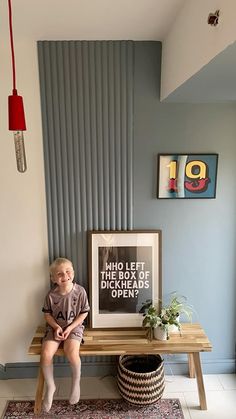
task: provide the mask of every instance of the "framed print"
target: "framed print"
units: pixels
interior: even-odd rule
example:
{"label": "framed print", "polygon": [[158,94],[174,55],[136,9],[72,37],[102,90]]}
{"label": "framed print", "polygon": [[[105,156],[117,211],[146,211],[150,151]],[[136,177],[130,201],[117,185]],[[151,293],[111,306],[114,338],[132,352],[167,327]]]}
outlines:
{"label": "framed print", "polygon": [[174,198],[215,198],[218,160],[218,154],[158,154],[158,185],[157,198],[173,199]]}
{"label": "framed print", "polygon": [[161,231],[156,230],[154,231],[92,231],[88,232],[89,259],[89,297],[91,310],[90,317],[90,327],[94,328],[117,327],[141,327],[143,318],[141,311],[142,305],[149,299],[156,303],[161,297]]}

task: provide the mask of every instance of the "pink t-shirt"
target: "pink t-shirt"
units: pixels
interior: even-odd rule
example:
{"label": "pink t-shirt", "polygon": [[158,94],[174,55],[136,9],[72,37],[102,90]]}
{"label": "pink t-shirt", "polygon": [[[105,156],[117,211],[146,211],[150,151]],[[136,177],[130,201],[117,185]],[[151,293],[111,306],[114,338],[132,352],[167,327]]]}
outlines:
{"label": "pink t-shirt", "polygon": [[[87,296],[85,289],[81,286],[75,282],[72,289],[69,293],[65,295],[61,295],[55,288],[50,290],[46,296],[42,310],[44,313],[48,313],[52,315],[56,322],[64,329],[70,324],[82,313],[88,312],[90,309]],[[81,331],[81,325],[72,330],[74,332]],[[48,327],[51,329],[50,325],[47,325],[47,329]]]}

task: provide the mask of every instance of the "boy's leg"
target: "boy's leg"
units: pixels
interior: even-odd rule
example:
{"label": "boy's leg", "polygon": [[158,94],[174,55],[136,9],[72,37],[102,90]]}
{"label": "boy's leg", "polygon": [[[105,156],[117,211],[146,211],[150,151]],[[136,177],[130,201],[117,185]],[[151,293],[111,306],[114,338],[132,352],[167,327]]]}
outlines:
{"label": "boy's leg", "polygon": [[51,408],[53,399],[53,398],[56,388],[53,375],[53,357],[58,348],[60,342],[52,341],[45,341],[42,346],[41,359],[41,366],[46,384],[46,390],[43,402],[43,410],[48,413]]}
{"label": "boy's leg", "polygon": [[80,386],[81,366],[81,362],[79,354],[80,345],[80,341],[75,339],[67,339],[64,343],[64,351],[68,360],[70,363],[72,371],[72,384],[71,393],[69,401],[70,404],[75,404],[79,402],[80,396]]}

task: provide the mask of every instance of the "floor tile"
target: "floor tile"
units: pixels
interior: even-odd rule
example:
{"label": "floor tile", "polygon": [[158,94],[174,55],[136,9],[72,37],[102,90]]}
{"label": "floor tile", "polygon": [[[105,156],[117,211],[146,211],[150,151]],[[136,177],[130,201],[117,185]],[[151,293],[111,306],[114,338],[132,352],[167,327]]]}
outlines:
{"label": "floor tile", "polygon": [[20,396],[22,397],[18,396],[20,397],[13,397],[13,400],[19,400],[17,401],[24,400],[34,400],[34,397],[30,396]]}
{"label": "floor tile", "polygon": [[205,411],[200,409],[199,403],[198,392],[185,392],[184,395],[187,405],[189,409],[191,419],[223,419],[221,418],[230,419],[236,419],[236,390],[230,390],[226,391],[208,391],[206,396],[207,398],[207,405],[208,409]]}
{"label": "floor tile", "polygon": [[117,380],[116,377],[110,376],[106,376],[101,379],[101,382],[99,388],[99,398],[121,398],[118,388],[117,384]]}
{"label": "floor tile", "polygon": [[81,395],[82,397],[87,396],[91,396],[91,398],[98,398],[102,380],[100,377],[82,377],[81,380]]}
{"label": "floor tile", "polygon": [[[178,392],[180,389],[182,392],[193,391],[197,391],[197,383],[196,378],[191,378],[184,376],[176,375],[172,375],[174,376],[166,376],[165,379],[166,391],[169,392]],[[204,383],[206,391],[211,390],[221,390],[224,388],[223,387],[219,380],[218,376],[214,375],[204,375],[203,380],[204,378]]]}
{"label": "floor tile", "polygon": [[10,385],[10,380],[0,380],[0,397],[12,398],[13,396],[13,389],[11,383]]}
{"label": "floor tile", "polygon": [[[88,396],[92,398],[98,398],[100,386],[101,386],[101,378],[99,377],[82,377],[81,380],[81,398],[87,396]],[[63,378],[57,379],[57,384],[58,390],[56,394],[56,396],[60,397],[61,398],[68,398],[70,393],[71,385],[71,377],[65,377],[67,378]]]}
{"label": "floor tile", "polygon": [[58,378],[56,382],[56,390],[55,397],[60,398],[65,398],[67,399],[69,397],[71,384],[71,377],[66,377],[64,378]]}
{"label": "floor tile", "polygon": [[35,396],[36,388],[36,379],[10,379],[8,380],[0,380],[0,396],[3,397],[13,398],[14,397]]}
{"label": "floor tile", "polygon": [[236,390],[236,374],[222,374],[217,376],[220,382],[225,390]]}

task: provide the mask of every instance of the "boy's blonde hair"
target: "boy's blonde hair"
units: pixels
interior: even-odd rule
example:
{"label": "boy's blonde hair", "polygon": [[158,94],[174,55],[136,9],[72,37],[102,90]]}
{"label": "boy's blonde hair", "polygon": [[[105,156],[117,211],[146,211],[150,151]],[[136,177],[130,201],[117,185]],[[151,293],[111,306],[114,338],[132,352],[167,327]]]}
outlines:
{"label": "boy's blonde hair", "polygon": [[69,259],[60,257],[58,258],[56,258],[51,264],[49,268],[50,274],[50,276],[52,276],[54,271],[56,268],[58,266],[65,263],[70,263],[72,267],[73,270],[73,265],[71,261]]}

